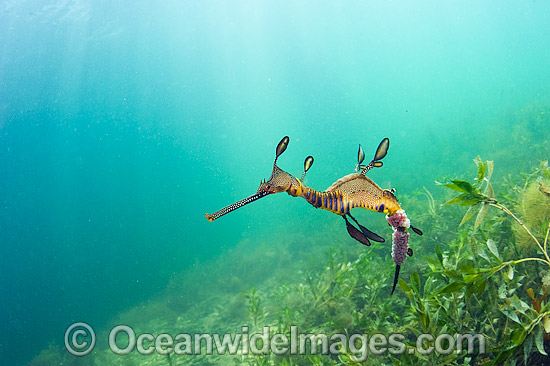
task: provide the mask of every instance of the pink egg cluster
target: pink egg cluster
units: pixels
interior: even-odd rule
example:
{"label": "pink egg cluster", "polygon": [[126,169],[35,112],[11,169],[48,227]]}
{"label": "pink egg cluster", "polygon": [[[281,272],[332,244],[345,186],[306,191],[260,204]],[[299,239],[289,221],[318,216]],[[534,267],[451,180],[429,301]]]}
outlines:
{"label": "pink egg cluster", "polygon": [[394,215],[390,216],[386,216],[388,222],[394,229],[398,227],[403,227],[407,228],[410,227],[410,221],[407,217],[405,211],[401,209],[401,210],[396,211]]}
{"label": "pink egg cluster", "polygon": [[394,231],[392,237],[393,241],[392,250],[392,257],[394,261],[397,265],[401,265],[405,260],[407,256],[408,245],[409,237],[410,236],[407,230],[410,226],[410,220],[408,219],[404,210],[398,210],[394,215],[390,216],[386,216],[388,223],[393,227]]}

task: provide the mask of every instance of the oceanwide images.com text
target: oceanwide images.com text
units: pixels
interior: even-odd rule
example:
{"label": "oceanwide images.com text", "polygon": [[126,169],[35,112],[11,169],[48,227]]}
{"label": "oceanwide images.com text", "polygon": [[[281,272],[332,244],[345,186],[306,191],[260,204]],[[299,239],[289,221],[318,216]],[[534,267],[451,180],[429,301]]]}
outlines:
{"label": "oceanwide images.com text", "polygon": [[[154,335],[150,333],[137,334],[129,325],[117,325],[110,330],[108,342],[110,350],[114,353],[121,356],[127,355],[135,351],[146,356],[155,353],[163,355],[211,355],[215,354],[246,355],[260,355],[264,354],[285,355],[325,354],[336,355],[346,354],[353,355],[360,363],[370,355],[381,355],[386,354],[397,355],[405,353],[423,355],[432,353],[447,354],[453,353],[485,354],[485,338],[478,334],[440,334],[436,336],[429,334],[421,334],[413,341],[407,340],[403,334],[397,333],[386,335],[378,333],[370,335],[364,334],[323,334],[299,333],[298,326],[291,326],[288,333],[280,333],[272,332],[270,327],[264,326],[261,332],[251,332],[248,326],[241,327],[241,332],[233,334],[201,333],[194,334],[180,333],[176,335],[165,333]],[[87,323],[74,323],[65,331],[65,346],[70,353],[76,356],[85,356],[93,350],[96,342],[95,332]]]}

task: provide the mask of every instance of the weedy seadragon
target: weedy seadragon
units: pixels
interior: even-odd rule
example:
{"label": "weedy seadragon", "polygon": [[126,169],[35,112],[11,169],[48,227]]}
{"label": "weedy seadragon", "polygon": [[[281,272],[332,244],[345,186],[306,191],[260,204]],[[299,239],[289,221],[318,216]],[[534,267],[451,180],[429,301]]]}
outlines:
{"label": "weedy seadragon", "polygon": [[[364,227],[349,212],[354,208],[361,208],[386,214],[386,218],[393,230],[392,257],[396,265],[392,293],[394,292],[399,278],[400,267],[406,259],[407,255],[412,256],[412,251],[408,246],[410,229],[416,233],[422,235],[420,230],[410,225],[410,221],[394,194],[394,190],[382,189],[365,174],[374,167],[380,167],[384,164],[380,161],[386,156],[389,146],[389,139],[385,138],[381,141],[371,162],[367,165],[362,165],[366,155],[359,144],[358,162],[354,173],[345,176],[339,179],[324,191],[318,191],[305,185],[304,180],[307,172],[311,167],[314,160],[311,155],[306,158],[304,164],[304,171],[300,180],[277,167],[277,159],[287,149],[290,137],[286,136],[277,145],[275,159],[271,176],[267,181],[263,180],[255,194],[228,206],[212,214],[204,214],[208,220],[212,221],[228,213],[268,195],[276,193],[285,192],[294,197],[302,197],[314,207],[324,209],[343,217],[349,235],[364,245],[371,246],[370,240],[377,242],[385,242],[384,238]],[[353,225],[348,218],[357,224],[358,228]]]}

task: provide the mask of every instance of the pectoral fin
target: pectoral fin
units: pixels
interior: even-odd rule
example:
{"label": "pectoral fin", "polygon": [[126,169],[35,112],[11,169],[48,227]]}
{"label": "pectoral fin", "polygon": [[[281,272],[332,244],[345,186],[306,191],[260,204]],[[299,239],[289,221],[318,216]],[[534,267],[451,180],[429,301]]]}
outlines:
{"label": "pectoral fin", "polygon": [[343,217],[346,223],[347,230],[350,236],[355,239],[361,243],[365,245],[370,246],[371,244],[367,237],[360,231],[351,224],[350,224],[345,215],[341,217]]}
{"label": "pectoral fin", "polygon": [[385,239],[377,234],[373,232],[361,225],[359,225],[362,232],[370,239],[376,242],[381,242],[381,243],[385,242]]}
{"label": "pectoral fin", "polygon": [[366,237],[376,242],[385,242],[385,239],[380,236],[377,234],[371,231],[362,225],[349,213],[348,212],[348,216],[354,220],[357,225],[364,235]]}

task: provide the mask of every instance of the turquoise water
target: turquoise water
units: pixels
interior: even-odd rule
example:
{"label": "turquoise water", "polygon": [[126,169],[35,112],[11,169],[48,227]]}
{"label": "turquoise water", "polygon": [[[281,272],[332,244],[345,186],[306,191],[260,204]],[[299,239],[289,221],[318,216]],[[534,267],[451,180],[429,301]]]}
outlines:
{"label": "turquoise water", "polygon": [[[280,167],[300,177],[304,157],[312,154],[316,160],[308,176],[308,184],[320,190],[354,169],[358,143],[362,143],[369,159],[381,138],[390,137],[390,151],[383,168],[368,174],[382,186],[397,188],[397,194],[409,195],[425,186],[433,189],[433,180],[467,170],[476,154],[496,161],[502,175],[517,173],[523,163],[548,158],[548,149],[530,149],[548,138],[548,122],[541,113],[550,100],[550,3],[542,1],[411,2],[321,1],[165,1],[161,2],[57,1],[4,1],[0,5],[0,294],[0,358],[2,364],[24,364],[52,342],[60,343],[67,325],[80,320],[103,327],[118,313],[163,292],[172,277],[199,262],[218,257],[244,238],[322,231],[324,222],[333,224],[337,218],[283,195],[266,198],[210,224],[203,215],[254,193],[260,180],[269,177],[276,144],[285,134],[291,137],[289,148],[279,160]],[[533,113],[540,123],[524,125],[520,112]]]}

